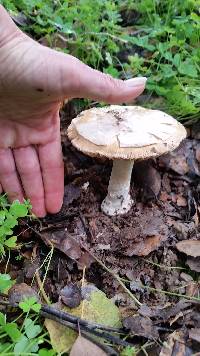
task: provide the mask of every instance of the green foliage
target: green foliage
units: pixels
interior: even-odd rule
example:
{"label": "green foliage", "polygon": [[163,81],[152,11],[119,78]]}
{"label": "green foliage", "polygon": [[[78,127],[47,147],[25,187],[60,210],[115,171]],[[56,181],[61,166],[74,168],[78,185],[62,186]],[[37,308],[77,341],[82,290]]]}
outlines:
{"label": "green foliage", "polygon": [[29,313],[31,310],[37,313],[39,312],[41,308],[41,304],[38,303],[36,298],[34,297],[29,297],[31,298],[27,298],[23,300],[23,301],[19,303],[19,307],[24,311],[22,312]]}
{"label": "green foliage", "polygon": [[[136,60],[135,73],[139,68],[139,73],[148,76],[147,89],[152,93],[162,96],[166,99],[163,103],[163,107],[169,112],[180,118],[186,116],[198,113],[200,110],[199,93],[200,83],[200,52],[199,48],[200,36],[200,31],[199,0],[178,0],[174,1],[162,0],[137,0],[133,2],[127,1],[123,6],[135,11],[140,14],[137,21],[137,28],[142,32],[128,40],[138,46],[137,52],[142,54],[138,57],[143,59],[142,66],[140,62]],[[153,105],[157,105],[157,102]]]}
{"label": "green foliage", "polygon": [[24,203],[20,204],[17,200],[12,203],[13,204],[8,204],[7,200],[6,200],[5,196],[1,196],[0,199],[0,255],[4,255],[5,253],[5,249],[8,249],[16,247],[17,236],[13,236],[13,230],[18,224],[19,219],[23,217],[25,217],[29,215],[29,211],[31,208],[31,206],[29,202],[24,200]]}
{"label": "green foliage", "polygon": [[135,348],[133,347],[127,346],[129,347],[124,348],[124,349],[120,354],[120,356],[136,356],[137,352]]}
{"label": "green foliage", "polygon": [[120,17],[117,6],[114,1],[104,0],[62,0],[53,2],[50,0],[43,1],[39,0],[1,0],[2,4],[14,14],[21,10],[29,20],[28,26],[24,26],[25,30],[30,33],[34,33],[35,38],[46,37],[50,45],[56,46],[56,42],[59,42],[59,34],[66,38],[66,42],[62,46],[65,52],[69,52],[73,55],[83,60],[93,66],[98,67],[98,64],[104,60],[105,49],[109,49],[110,55],[114,55],[118,50],[118,45],[112,36],[118,36],[120,29],[118,22],[120,22]]}
{"label": "green foliage", "polygon": [[6,315],[0,312],[0,354],[3,355],[10,354],[8,355],[18,356],[24,354],[32,354],[42,356],[51,356],[55,355],[54,351],[42,348],[39,351],[40,345],[44,343],[44,334],[42,334],[42,327],[34,320],[30,318],[26,317],[24,322],[22,326],[19,325],[15,322],[8,322],[6,319]]}
{"label": "green foliage", "polygon": [[[44,348],[43,345],[46,340],[45,338],[46,334],[43,331],[43,327],[38,323],[38,319],[37,315],[33,314],[29,317],[31,311],[38,314],[40,310],[41,306],[34,297],[28,298],[19,304],[24,313],[24,318],[17,318],[18,322],[14,320],[8,322],[6,314],[0,313],[0,355],[7,355],[19,356],[24,354],[28,355],[49,356],[54,356],[55,352],[51,349]],[[3,285],[1,281],[2,276],[7,276],[6,280],[10,282],[10,275],[0,275],[0,291],[7,289],[12,285]]]}
{"label": "green foliage", "polygon": [[15,282],[11,280],[11,278],[9,274],[0,274],[0,292],[2,293],[6,293],[11,287]]}
{"label": "green foliage", "polygon": [[[0,0],[3,5],[14,15],[21,11],[27,19],[27,25],[22,26],[24,30],[43,42],[48,42],[50,46],[71,54],[77,57],[86,63],[115,77],[125,79],[139,75],[147,76],[149,79],[147,83],[147,90],[149,97],[162,96],[162,101],[148,101],[148,106],[162,108],[179,118],[195,115],[200,112],[200,100],[199,96],[200,80],[200,16],[199,12],[200,0],[126,0],[122,1],[100,0],[64,0],[54,1],[48,0],[44,1],[38,0]],[[129,28],[126,28],[126,18],[129,18]],[[119,53],[123,55],[123,60],[119,59]]]}

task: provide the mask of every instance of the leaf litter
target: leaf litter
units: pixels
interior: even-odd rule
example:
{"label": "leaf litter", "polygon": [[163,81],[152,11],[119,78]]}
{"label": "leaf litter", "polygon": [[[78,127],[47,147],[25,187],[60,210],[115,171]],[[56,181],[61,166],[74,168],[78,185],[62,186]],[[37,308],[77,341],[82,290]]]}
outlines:
{"label": "leaf litter", "polygon": [[[200,269],[198,250],[194,248],[195,257],[185,252],[200,241],[199,223],[200,177],[199,141],[191,137],[185,140],[179,149],[158,159],[135,164],[134,178],[135,186],[132,185],[131,193],[136,203],[127,215],[116,217],[109,217],[100,212],[100,204],[105,196],[112,164],[108,161],[94,159],[85,156],[75,150],[65,136],[66,126],[65,116],[63,116],[63,149],[65,162],[66,180],[64,204],[60,213],[43,219],[40,227],[36,221],[32,223],[33,231],[23,237],[23,242],[33,241],[23,248],[23,260],[19,262],[12,260],[9,267],[11,273],[18,282],[30,282],[30,277],[34,272],[27,273],[27,262],[31,262],[31,252],[34,245],[38,244],[36,260],[41,264],[45,260],[50,245],[55,247],[44,283],[45,290],[52,302],[62,304],[71,314],[76,308],[80,309],[83,301],[80,295],[83,271],[88,282],[106,294],[118,308],[122,322],[129,334],[129,341],[136,347],[144,345],[147,340],[151,341],[150,346],[145,349],[152,356],[166,356],[177,354],[185,356],[196,352],[200,349],[199,334],[200,326],[198,273]],[[141,302],[141,305],[135,303],[123,285]],[[39,272],[42,279],[46,271],[44,265]],[[114,273],[111,274],[99,264],[98,260]],[[178,246],[185,243],[188,247],[179,251]],[[117,276],[123,280],[122,284],[113,276]],[[77,338],[73,336],[70,347]],[[39,288],[34,280],[34,288]],[[102,306],[102,300],[97,303]],[[106,312],[103,319],[107,319]],[[189,299],[184,299],[185,294]]]}

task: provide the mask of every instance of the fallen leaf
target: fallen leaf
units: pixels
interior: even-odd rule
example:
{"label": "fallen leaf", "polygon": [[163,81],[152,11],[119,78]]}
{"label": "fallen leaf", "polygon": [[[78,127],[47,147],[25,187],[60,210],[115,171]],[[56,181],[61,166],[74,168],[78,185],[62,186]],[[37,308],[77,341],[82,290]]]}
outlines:
{"label": "fallen leaf", "polygon": [[[67,307],[63,307],[60,303],[57,303],[53,306],[76,316],[89,321],[109,326],[115,327],[119,327],[121,326],[119,309],[115,305],[111,300],[107,298],[105,294],[92,285],[89,284],[83,287],[86,288],[87,287],[87,293],[85,289],[82,295],[85,295],[85,298],[77,308],[71,309]],[[51,342],[53,347],[56,352],[60,353],[69,351],[77,338],[77,332],[74,331],[49,319],[45,319],[45,325],[50,335]]]}
{"label": "fallen leaf", "polygon": [[153,324],[152,320],[149,318],[143,317],[139,315],[135,315],[137,316],[132,316],[128,317],[123,320],[123,325],[126,329],[130,330],[133,335],[141,336],[145,337],[149,339],[157,339],[159,336],[157,329]]}
{"label": "fallen leaf", "polygon": [[194,257],[200,257],[200,241],[198,240],[184,240],[186,241],[181,241],[176,244],[176,249],[177,247],[178,251],[185,253],[187,255]]}
{"label": "fallen leaf", "polygon": [[8,294],[8,298],[10,303],[13,304],[22,302],[23,300],[31,297],[35,297],[38,302],[40,301],[39,297],[36,291],[25,283],[19,283],[21,284],[16,284],[9,289]]}
{"label": "fallen leaf", "polygon": [[200,163],[200,145],[199,143],[196,147],[196,158],[199,163]]}
{"label": "fallen leaf", "polygon": [[161,244],[161,243],[167,239],[169,232],[168,227],[166,223],[165,218],[161,211],[154,205],[151,207],[145,207],[142,205],[138,208],[137,213],[133,218],[133,224],[131,227],[127,227],[123,229],[120,236],[119,241],[121,241],[121,252],[123,255],[130,256],[136,255],[141,256],[147,256],[151,252],[157,249]]}
{"label": "fallen leaf", "polygon": [[138,243],[133,243],[124,254],[129,257],[134,255],[141,256],[146,256],[148,255],[153,251],[155,250],[160,246],[161,238],[158,234],[158,236],[152,236],[148,237],[144,240],[139,241]]}
{"label": "fallen leaf", "polygon": [[166,323],[166,322],[170,322],[174,317],[184,310],[190,308],[191,303],[188,302],[188,301],[181,299],[177,304],[173,305],[169,305],[165,307],[161,308],[162,307],[155,307],[151,308],[144,305],[142,305],[138,311],[138,312],[140,315],[149,317],[156,320],[158,323],[158,321]]}
{"label": "fallen leaf", "polygon": [[93,355],[98,356],[106,356],[106,353],[96,345],[90,341],[83,337],[79,335],[74,344],[72,347],[71,351],[69,356],[79,356],[77,355],[85,356],[89,356]]}
{"label": "fallen leaf", "polygon": [[187,205],[187,201],[184,197],[180,196],[178,196],[176,202],[178,207],[186,207]]}
{"label": "fallen leaf", "polygon": [[186,346],[184,337],[183,333],[179,331],[176,331],[169,335],[169,336],[167,339],[167,341],[165,341],[160,353],[159,356],[192,356],[193,354],[192,350],[188,347]]}
{"label": "fallen leaf", "polygon": [[79,265],[79,267],[85,267],[83,266],[89,267],[94,260],[87,251],[83,251],[81,248],[80,244],[66,231],[60,230],[56,230],[58,231],[50,232],[45,232],[41,234],[41,236],[43,240],[48,246],[53,246],[52,245],[59,250],[69,257],[74,260],[76,260]]}
{"label": "fallen leaf", "polygon": [[189,338],[198,342],[199,344],[200,342],[200,328],[193,328],[189,330]]}
{"label": "fallen leaf", "polygon": [[193,258],[195,257],[188,257],[186,263],[192,271],[199,272],[200,272],[200,259],[199,257]]}
{"label": "fallen leaf", "polygon": [[69,183],[69,184],[65,186],[64,191],[64,195],[63,202],[65,207],[69,206],[73,201],[78,199],[80,196],[81,195],[81,191],[80,187],[71,183]]}
{"label": "fallen leaf", "polygon": [[76,285],[71,283],[63,288],[60,292],[60,296],[61,300],[63,303],[64,304],[70,308],[74,308],[79,306],[82,298],[81,293],[81,289]]}

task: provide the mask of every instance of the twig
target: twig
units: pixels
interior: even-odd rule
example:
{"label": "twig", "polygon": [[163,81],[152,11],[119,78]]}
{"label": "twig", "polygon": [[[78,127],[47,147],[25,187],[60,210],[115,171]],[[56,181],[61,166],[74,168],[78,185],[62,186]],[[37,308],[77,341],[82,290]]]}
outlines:
{"label": "twig", "polygon": [[[82,319],[66,312],[61,311],[51,306],[44,304],[42,304],[41,309],[41,311],[47,313],[48,315],[52,315],[60,320],[65,320],[63,321],[69,322],[73,324],[79,324],[79,325],[84,327],[85,326],[90,330],[98,329],[101,330],[111,332],[120,333],[124,333],[124,330],[120,328],[117,328],[91,322],[88,321],[84,319]],[[18,303],[9,303],[9,301],[1,301],[0,299],[0,304],[2,304],[6,303],[6,305],[9,305],[13,307],[19,307]],[[2,296],[5,296],[8,300],[8,296],[4,295]]]}
{"label": "twig", "polygon": [[[83,336],[90,341],[94,343],[103,350],[110,356],[118,356],[118,353],[109,346],[108,346],[104,344],[104,345],[100,343],[95,339],[88,334],[89,333],[82,330],[81,331],[81,335]],[[76,331],[77,331],[81,328],[80,327],[79,325],[74,325],[74,324],[60,319],[52,315],[50,317],[49,314],[45,312],[42,312],[41,315],[46,318],[53,320],[59,323]]]}
{"label": "twig", "polygon": [[46,317],[47,318],[55,321],[71,328],[71,327],[76,330],[79,330],[84,329],[84,331],[89,332],[94,335],[98,337],[100,337],[107,340],[108,341],[113,343],[119,345],[126,347],[129,346],[133,346],[132,344],[114,335],[112,335],[107,332],[102,331],[102,332],[92,329],[89,327],[85,325],[80,324],[78,325],[74,325],[74,323],[71,323],[62,319],[62,320],[54,315],[47,313],[42,310],[41,315]]}
{"label": "twig", "polygon": [[70,314],[66,312],[61,311],[52,307],[48,305],[42,305],[42,306],[41,310],[49,314],[53,315],[61,320],[67,321],[68,322],[75,323],[75,324],[79,323],[80,326],[85,326],[89,329],[92,330],[97,329],[111,332],[115,332],[120,333],[125,331],[123,329],[111,327],[104,325],[93,323]]}

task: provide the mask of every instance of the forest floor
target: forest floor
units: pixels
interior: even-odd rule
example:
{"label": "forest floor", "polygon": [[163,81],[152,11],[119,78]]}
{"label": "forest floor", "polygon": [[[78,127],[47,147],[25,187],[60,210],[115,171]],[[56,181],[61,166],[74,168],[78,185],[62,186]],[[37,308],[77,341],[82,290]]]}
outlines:
{"label": "forest floor", "polygon": [[[66,134],[67,127],[75,114],[71,104],[67,104],[62,113],[62,137],[65,168],[65,192],[63,208],[59,214],[48,216],[39,222],[30,222],[32,230],[27,230],[26,222],[20,226],[23,258],[19,261],[11,257],[8,272],[19,283],[24,282],[30,284],[36,270],[42,263],[49,249],[47,245],[53,244],[55,249],[49,265],[44,286],[46,293],[51,301],[56,302],[59,298],[62,288],[71,283],[79,286],[84,272],[86,281],[94,285],[112,299],[119,308],[125,328],[130,331],[129,341],[137,346],[149,343],[145,349],[146,355],[177,356],[199,355],[200,343],[200,306],[198,272],[200,272],[200,233],[199,229],[200,197],[200,140],[200,126],[196,125],[195,130],[188,129],[189,136],[177,150],[157,159],[136,163],[133,172],[131,192],[135,202],[130,212],[124,216],[108,217],[101,212],[100,205],[106,194],[111,168],[110,161],[90,158],[77,151],[68,140]],[[44,266],[40,271],[42,277],[46,272]],[[37,283],[33,287],[38,288]]]}

